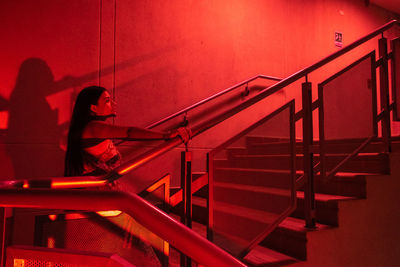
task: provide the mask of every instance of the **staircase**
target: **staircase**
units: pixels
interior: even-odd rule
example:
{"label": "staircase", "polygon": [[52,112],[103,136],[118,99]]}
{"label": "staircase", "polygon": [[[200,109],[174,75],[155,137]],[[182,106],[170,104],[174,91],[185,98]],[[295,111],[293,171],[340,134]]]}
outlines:
{"label": "staircase", "polygon": [[[300,189],[297,193],[297,208],[289,217],[282,221],[276,229],[244,257],[244,262],[251,266],[280,266],[290,264],[294,266],[395,266],[400,248],[396,241],[400,238],[399,222],[400,218],[396,203],[400,204],[400,195],[395,193],[400,187],[399,173],[395,166],[400,163],[400,155],[382,153],[381,141],[377,139],[365,148],[355,159],[348,163],[330,181],[323,181],[319,175],[315,176],[317,228],[313,229],[304,228],[304,193]],[[230,220],[242,220],[243,229],[230,229],[229,234],[234,241],[246,238],[246,229],[256,229],[258,224],[262,227],[263,214],[269,205],[279,206],[280,188],[279,182],[285,177],[285,169],[289,156],[278,152],[287,150],[287,141],[268,141],[266,138],[251,136],[243,147],[232,147],[228,149],[227,158],[214,160],[219,186],[231,192],[235,199],[255,198],[260,204],[258,208],[248,208],[245,202],[231,200],[221,204]],[[193,229],[204,235],[207,222],[206,188],[194,193],[193,202],[193,219],[197,222]],[[357,140],[340,140],[330,143],[328,162],[335,163],[352,150]],[[297,176],[301,176],[302,158],[302,147],[299,141],[296,146],[296,156]],[[393,151],[400,151],[400,141],[393,141]],[[198,183],[204,176],[196,174],[194,183]]]}
{"label": "staircase", "polygon": [[[390,104],[389,93],[389,77],[396,79],[400,74],[393,61],[400,62],[400,38],[392,40],[392,51],[388,54],[387,39],[383,37],[383,32],[400,23],[392,21],[314,64],[284,79],[271,78],[278,82],[243,101],[218,113],[209,114],[210,118],[189,123],[193,138],[296,82],[306,79],[301,85],[301,94],[296,95],[296,103],[301,103],[295,112],[294,99],[210,152],[207,173],[191,173],[191,155],[182,157],[182,166],[190,194],[179,188],[169,189],[169,182],[150,186],[145,193],[154,192],[155,186],[163,188],[161,195],[155,194],[155,201],[168,199],[174,213],[182,215],[183,202],[189,203],[193,193],[193,230],[204,237],[208,236],[214,244],[198,236],[134,194],[130,196],[116,192],[80,190],[55,191],[57,182],[46,177],[45,189],[37,191],[31,188],[38,181],[11,181],[6,186],[16,186],[20,189],[2,189],[0,216],[3,226],[3,246],[5,238],[6,227],[4,207],[26,207],[48,209],[97,211],[104,209],[113,210],[123,208],[148,230],[149,235],[160,235],[156,239],[161,249],[160,259],[163,265],[177,266],[182,263],[173,246],[169,254],[169,243],[197,261],[210,266],[243,266],[242,261],[252,266],[398,266],[400,251],[400,214],[398,207],[400,200],[399,187],[400,139],[390,137],[391,112],[397,118],[397,98]],[[96,186],[115,181],[127,173],[182,144],[178,136],[126,162],[105,176],[88,181],[86,177],[74,177],[73,187]],[[373,51],[323,81],[308,81],[311,73],[379,35],[379,56]],[[194,118],[204,113],[195,114],[197,107],[235,89],[248,84],[257,79],[272,79],[268,76],[258,75],[199,102],[156,123],[152,127],[183,115],[184,125],[188,125],[187,117]],[[117,229],[115,221],[112,228],[100,226],[93,233],[99,235],[98,240],[105,240],[102,232],[114,228],[122,233],[128,232],[127,244],[131,245],[134,231]],[[302,120],[303,135],[295,133],[295,123]],[[319,120],[317,129],[312,116],[318,108]],[[319,130],[320,141],[313,141],[314,130]],[[91,255],[98,258],[113,257],[109,254]],[[73,236],[78,236],[84,226],[79,226]],[[318,98],[312,96],[313,90],[318,86]],[[100,241],[93,249],[102,248],[105,243]],[[383,138],[377,138],[379,125]],[[113,234],[108,245],[115,245]],[[375,81],[379,80],[379,99]],[[74,257],[81,254],[63,251]],[[388,153],[391,139],[393,153]],[[392,65],[390,76],[388,69],[389,60]],[[186,258],[184,266],[192,265]],[[302,136],[303,140],[295,140],[296,136]],[[89,243],[81,240],[79,246]],[[4,245],[1,256],[4,262]],[[353,160],[343,162],[351,156]],[[120,234],[119,239],[126,242]]]}

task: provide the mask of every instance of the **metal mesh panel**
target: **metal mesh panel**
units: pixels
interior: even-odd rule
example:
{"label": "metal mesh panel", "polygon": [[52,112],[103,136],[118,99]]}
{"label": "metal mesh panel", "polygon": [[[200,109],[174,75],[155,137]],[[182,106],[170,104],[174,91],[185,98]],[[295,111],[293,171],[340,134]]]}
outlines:
{"label": "metal mesh panel", "polygon": [[[156,235],[140,224],[133,218],[124,213],[116,211],[92,212],[77,212],[69,211],[68,213],[51,211],[53,212],[50,216],[45,212],[41,212],[46,215],[34,216],[36,222],[35,241],[35,245],[45,247],[51,248],[103,253],[115,253],[132,263],[138,266],[158,266],[168,260],[169,246],[167,242]],[[142,197],[146,199],[151,203],[161,208],[165,206],[165,199],[169,199],[169,178],[164,177],[155,184],[142,193]],[[24,260],[25,267],[32,263],[26,259],[30,259],[23,254],[20,258]],[[43,264],[51,264],[46,266],[55,266],[59,261],[51,261],[47,259]],[[31,264],[42,264],[42,261],[35,261]],[[17,228],[24,227],[24,224],[19,224]],[[82,264],[78,266],[87,266]]]}
{"label": "metal mesh panel", "polygon": [[97,267],[94,265],[87,265],[77,264],[73,264],[58,262],[42,260],[22,259],[14,259],[13,262],[14,263],[13,267]]}
{"label": "metal mesh panel", "polygon": [[211,199],[212,237],[213,242],[236,256],[242,255],[263,236],[273,229],[282,217],[294,204],[294,185],[293,159],[291,137],[291,118],[290,109],[286,107],[267,117],[230,140],[212,152],[212,195]]}

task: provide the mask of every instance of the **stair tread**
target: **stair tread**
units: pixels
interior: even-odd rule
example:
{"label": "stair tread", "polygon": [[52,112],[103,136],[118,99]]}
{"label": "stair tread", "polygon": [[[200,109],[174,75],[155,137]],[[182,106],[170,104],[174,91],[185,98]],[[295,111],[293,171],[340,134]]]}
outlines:
{"label": "stair tread", "polygon": [[378,174],[374,173],[360,172],[339,172],[335,173],[335,176],[340,177],[347,178],[345,177],[349,178],[357,176],[375,176]]}
{"label": "stair tread", "polygon": [[310,229],[305,227],[305,223],[304,219],[300,219],[292,217],[288,217],[284,219],[279,225],[280,228],[290,229],[290,230],[298,232],[307,232],[325,229],[330,229],[335,228],[332,226],[319,223],[316,223],[316,228],[314,229]]}
{"label": "stair tread", "polygon": [[262,246],[256,246],[244,257],[244,261],[251,264],[255,266],[266,264],[270,264],[277,263],[286,264],[291,263],[298,262],[298,260],[294,258],[287,255]]}
{"label": "stair tread", "polygon": [[229,183],[221,182],[214,182],[214,186],[232,189],[237,189],[245,191],[250,191],[260,193],[273,194],[277,195],[290,196],[291,192],[290,188],[286,189],[281,189],[269,187],[257,186],[238,184]]}
{"label": "stair tread", "polygon": [[[344,144],[352,144],[357,143],[355,144],[362,142],[366,140],[365,138],[360,139],[358,138],[354,138],[352,139],[339,139],[325,140],[326,145],[327,144],[339,144],[337,143]],[[266,141],[264,142],[255,141],[250,144],[287,144],[289,143],[289,139],[282,139],[280,140],[269,142]],[[382,144],[381,138],[376,138],[378,139],[374,139],[369,143],[372,144]],[[393,143],[399,143],[399,136],[395,137],[391,137],[392,144]],[[296,143],[301,143],[304,142],[300,139],[296,139]],[[319,144],[319,141],[314,140],[313,145]],[[247,136],[251,138],[253,136]]]}
{"label": "stair tread", "polygon": [[[268,217],[268,215],[273,216],[277,214],[256,210],[248,208],[244,208],[236,205],[230,204],[224,204],[225,211],[229,211],[229,212],[234,214],[238,214],[238,216],[249,217],[255,220],[259,220],[263,221],[264,218]],[[304,227],[304,220],[292,217],[288,217],[282,221],[279,225],[279,227],[287,228],[293,230],[302,232],[310,230]],[[197,197],[193,197],[193,204],[199,206],[206,207],[207,200],[205,198]],[[320,229],[331,228],[332,226],[327,225],[323,224],[317,223],[317,228]],[[339,197],[334,199],[354,199],[356,198],[337,196],[333,197]],[[327,199],[332,200],[332,195],[320,194],[318,195],[323,195],[330,198]],[[243,214],[240,213],[243,212]]]}
{"label": "stair tread", "polygon": [[[315,193],[315,199],[318,201],[323,201],[327,202],[330,201],[349,200],[355,200],[359,198],[354,197],[345,196],[337,195],[325,194],[319,193]],[[302,191],[297,191],[297,197],[303,199],[304,199],[304,192]]]}
{"label": "stair tread", "polygon": [[[251,264],[256,265],[268,264],[275,263],[286,263],[297,262],[298,260],[285,254],[276,251],[262,246],[256,246],[244,257],[244,261]],[[204,225],[194,221],[192,223],[192,230],[204,237],[206,237],[207,227]],[[178,221],[180,220],[179,216],[175,215],[171,215],[174,219]]]}
{"label": "stair tread", "polygon": [[[218,167],[215,169],[220,170],[234,171],[251,172],[257,172],[270,173],[279,174],[277,173],[285,174],[289,174],[291,170],[273,169],[266,169],[250,168],[230,167]],[[370,176],[377,175],[377,173],[365,172],[338,172],[334,174],[336,175],[334,176],[343,177],[366,176]],[[296,174],[301,176],[304,172],[301,170],[296,170]]]}
{"label": "stair tread", "polygon": [[[249,168],[231,167],[218,167],[215,169],[220,170],[228,170],[239,171],[256,172],[275,173],[290,173],[290,170],[271,169],[263,169]],[[304,172],[300,170],[297,170],[296,173],[301,174],[305,173]]]}
{"label": "stair tread", "polygon": [[[233,157],[240,158],[268,158],[285,157],[289,157],[292,155],[290,154],[286,154],[282,153],[283,154],[242,154],[236,155]],[[385,153],[375,152],[366,152],[364,153],[358,153],[357,156],[366,157],[376,156],[380,156],[385,155]],[[344,157],[349,155],[351,153],[327,153],[324,155],[329,156],[342,156]],[[296,157],[301,157],[305,155],[297,152]],[[314,153],[313,155],[319,157],[321,155],[318,153]]]}
{"label": "stair tread", "polygon": [[[287,190],[283,189],[267,187],[255,186],[249,185],[237,184],[218,182],[214,182],[214,186],[217,186],[226,188],[243,190],[261,193],[272,194],[284,196],[290,196],[291,191],[288,188]],[[353,200],[358,198],[353,197],[337,195],[325,194],[320,193],[316,193],[314,198],[318,201],[325,201],[325,202],[329,201],[348,200]],[[304,197],[304,192],[300,191],[297,191],[297,198],[299,198],[303,199]]]}
{"label": "stair tread", "polygon": [[[220,211],[224,211],[222,212],[233,214],[239,217],[248,218],[252,219],[253,220],[265,223],[271,223],[269,222],[280,215],[277,215],[277,214],[261,210],[254,209],[223,202],[218,201],[214,201],[214,209]],[[200,205],[198,206],[206,207],[206,199],[198,197],[193,197],[193,204]],[[272,219],[268,222],[267,219]]]}

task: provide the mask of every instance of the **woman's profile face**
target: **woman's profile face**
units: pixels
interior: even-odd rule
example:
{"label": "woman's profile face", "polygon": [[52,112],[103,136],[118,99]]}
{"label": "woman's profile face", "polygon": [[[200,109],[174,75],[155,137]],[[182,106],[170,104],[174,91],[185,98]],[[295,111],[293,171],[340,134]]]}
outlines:
{"label": "woman's profile face", "polygon": [[91,106],[91,110],[98,116],[104,116],[115,115],[116,113],[114,106],[115,106],[115,102],[112,100],[108,91],[104,91],[99,98],[98,101],[97,105],[93,105]]}

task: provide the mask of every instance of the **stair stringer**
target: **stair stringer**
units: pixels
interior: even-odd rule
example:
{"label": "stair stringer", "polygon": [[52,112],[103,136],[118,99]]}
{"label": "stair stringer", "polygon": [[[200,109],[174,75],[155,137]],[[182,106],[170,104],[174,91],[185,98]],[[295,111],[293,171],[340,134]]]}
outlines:
{"label": "stair stringer", "polygon": [[328,230],[314,231],[307,233],[307,261],[295,263],[289,266],[322,266],[326,267],[333,266],[398,266],[400,261],[399,257],[400,253],[400,212],[399,208],[400,200],[400,160],[400,153],[392,153],[390,157],[391,175],[378,175],[368,176],[366,181],[367,191],[367,195],[366,199],[339,201],[339,226]]}

